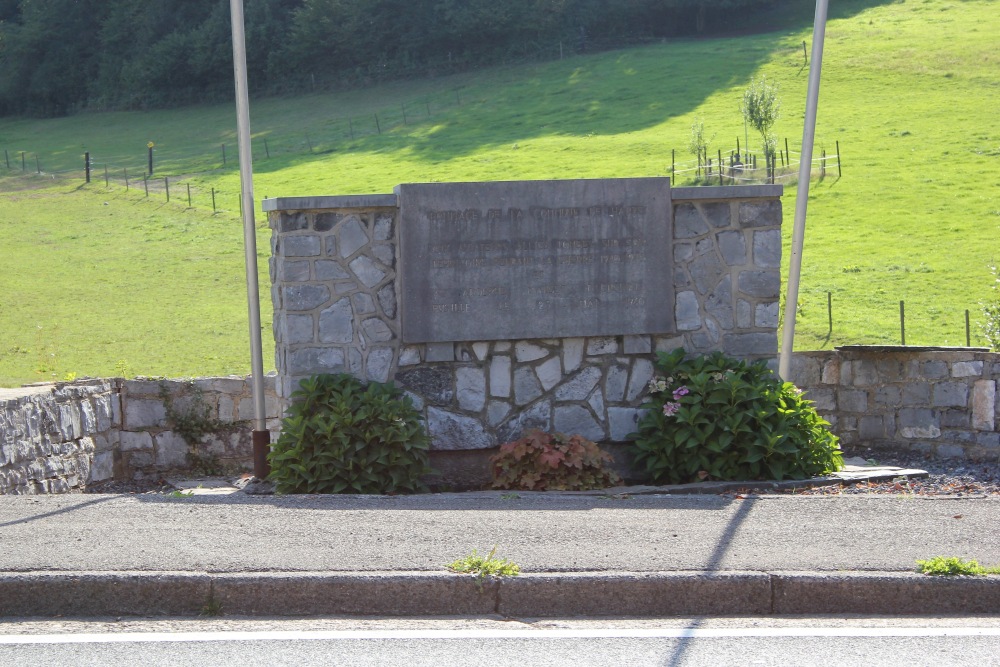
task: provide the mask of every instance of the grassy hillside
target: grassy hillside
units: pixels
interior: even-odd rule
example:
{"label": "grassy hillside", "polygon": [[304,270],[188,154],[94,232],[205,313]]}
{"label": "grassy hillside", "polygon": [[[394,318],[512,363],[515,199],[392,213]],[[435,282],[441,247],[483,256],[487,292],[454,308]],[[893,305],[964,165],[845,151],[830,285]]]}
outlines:
{"label": "grassy hillside", "polygon": [[[9,277],[0,291],[0,385],[70,374],[108,375],[123,364],[130,373],[162,374],[244,372],[248,368],[239,220],[233,108],[220,106],[156,112],[90,115],[51,120],[0,120],[0,149],[8,149],[12,170],[0,178],[0,254]],[[1000,215],[1000,54],[995,50],[996,4],[988,0],[926,0],[883,4],[859,1],[836,4],[828,28],[817,132],[817,154],[840,144],[844,173],[831,170],[811,187],[796,348],[811,349],[849,343],[890,343],[899,341],[898,301],[906,300],[908,344],[965,344],[964,313],[988,295]],[[712,152],[732,150],[745,135],[738,102],[751,77],[765,75],[781,85],[782,115],[775,132],[798,149],[808,71],[803,64],[802,41],[811,39],[811,13],[802,12],[791,29],[769,34],[671,43],[430,81],[403,83],[341,94],[255,101],[250,112],[255,138],[255,189],[257,197],[388,192],[398,182],[670,175],[671,151],[685,161],[692,122],[703,120]],[[147,140],[156,142],[156,176],[171,175],[172,202],[166,205],[159,180],[147,200],[141,187],[104,186],[104,162],[113,176],[143,171]],[[89,150],[98,168],[93,184],[81,185],[82,151]],[[75,170],[56,179],[20,173],[20,150],[31,173],[36,153],[43,173]],[[785,189],[786,243],[790,237],[796,191],[793,181]],[[827,291],[833,294],[834,327],[828,334]],[[270,319],[265,274],[263,281],[265,331]],[[211,189],[215,188],[220,212],[212,215]],[[259,246],[267,254],[267,230],[260,229]],[[193,208],[187,208],[186,185],[192,186]]]}

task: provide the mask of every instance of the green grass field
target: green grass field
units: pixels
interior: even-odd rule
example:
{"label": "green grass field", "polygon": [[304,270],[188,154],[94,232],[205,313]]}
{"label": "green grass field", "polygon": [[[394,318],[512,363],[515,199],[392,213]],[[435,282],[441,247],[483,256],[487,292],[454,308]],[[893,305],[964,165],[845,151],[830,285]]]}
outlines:
{"label": "green grass field", "polygon": [[[6,273],[0,295],[0,385],[77,375],[246,373],[249,367],[233,108],[225,105],[167,111],[96,114],[49,120],[0,119],[0,149],[7,149],[12,169],[0,169],[0,254]],[[889,4],[858,0],[835,3],[828,26],[815,153],[842,151],[843,176],[831,165],[824,179],[811,182],[796,349],[818,349],[846,343],[899,343],[899,300],[906,300],[906,343],[964,345],[964,310],[973,311],[973,344],[982,342],[975,329],[979,301],[989,296],[1000,218],[1000,52],[996,50],[997,5],[989,0],[911,0]],[[775,132],[798,150],[808,72],[803,63],[802,40],[811,40],[811,2],[796,16],[783,17],[789,27],[778,32],[721,39],[685,40],[546,63],[494,69],[473,74],[328,94],[252,102],[256,197],[389,192],[401,182],[670,175],[672,149],[679,162],[693,159],[686,149],[692,123],[703,119],[713,155],[745,140],[739,101],[752,76],[765,75],[781,85],[782,115]],[[162,181],[152,180],[149,199],[134,178],[144,169],[147,140],[156,142],[156,177],[171,176],[171,203],[165,203]],[[259,215],[265,341],[269,341],[270,309],[265,268],[268,232]],[[793,180],[785,188],[786,244],[790,239],[796,190]],[[83,151],[89,150],[97,167],[91,185],[82,185]],[[833,294],[834,325],[828,332],[827,293]],[[105,188],[103,164],[117,180]],[[211,211],[211,189],[216,190],[219,213]],[[122,179],[127,168],[133,181],[126,193]],[[20,151],[26,151],[26,172],[21,174]],[[44,175],[34,175],[36,154]]]}

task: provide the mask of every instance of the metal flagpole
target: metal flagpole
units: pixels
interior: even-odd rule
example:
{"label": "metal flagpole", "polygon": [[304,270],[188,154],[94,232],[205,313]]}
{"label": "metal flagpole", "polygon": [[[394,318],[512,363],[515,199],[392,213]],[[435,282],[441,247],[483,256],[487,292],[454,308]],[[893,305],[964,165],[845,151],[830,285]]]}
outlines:
{"label": "metal flagpole", "polygon": [[253,452],[255,477],[263,480],[270,473],[266,458],[270,442],[270,434],[266,428],[260,311],[253,187],[252,182],[252,157],[249,121],[243,0],[230,0],[238,132],[238,144],[244,237],[246,274],[251,352],[252,389],[254,408]]}
{"label": "metal flagpole", "polygon": [[779,361],[779,376],[785,380],[789,380],[801,268],[801,260],[805,229],[805,221],[809,190],[813,149],[826,21],[827,17],[828,0],[816,0],[813,40],[808,85],[807,99],[800,164],[788,281],[784,311],[784,321],[782,345]]}

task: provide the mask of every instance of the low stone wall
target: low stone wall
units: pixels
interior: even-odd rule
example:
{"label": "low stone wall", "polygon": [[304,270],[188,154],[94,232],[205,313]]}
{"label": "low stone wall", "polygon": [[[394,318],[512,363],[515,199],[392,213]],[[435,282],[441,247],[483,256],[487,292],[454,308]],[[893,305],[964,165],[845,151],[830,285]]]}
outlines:
{"label": "low stone wall", "polygon": [[939,457],[961,457],[975,460],[1000,457],[1000,406],[996,399],[997,382],[1000,377],[1000,355],[983,348],[911,348],[888,346],[848,346],[825,352],[801,352],[793,356],[792,380],[803,389],[845,444],[863,444],[877,448],[913,450]]}
{"label": "low stone wall", "polygon": [[116,380],[93,380],[73,383],[0,390],[0,494],[32,494],[59,493],[80,488],[88,483],[111,479],[114,473],[114,451],[117,440],[115,426],[120,420],[120,404]]}
{"label": "low stone wall", "polygon": [[[230,472],[252,469],[251,421],[254,415],[250,380],[243,377],[226,377],[189,380],[87,380],[13,389],[0,389],[0,494],[56,493],[83,489],[87,485],[112,479],[125,480],[183,472]],[[267,425],[275,439],[280,425],[279,403],[275,389],[275,377],[265,377]],[[176,420],[191,422],[192,414],[215,430],[190,445],[177,431]]]}
{"label": "low stone wall", "polygon": [[[119,454],[117,478],[126,479],[161,475],[169,471],[190,470],[206,474],[252,470],[252,420],[254,415],[251,381],[247,378],[233,376],[194,379],[148,380],[127,380],[122,382],[120,394],[122,419],[118,429],[118,449]],[[280,427],[279,405],[272,375],[265,379],[265,408],[268,426],[274,440]],[[177,422],[191,422],[196,420],[212,431],[192,443],[186,441]]]}

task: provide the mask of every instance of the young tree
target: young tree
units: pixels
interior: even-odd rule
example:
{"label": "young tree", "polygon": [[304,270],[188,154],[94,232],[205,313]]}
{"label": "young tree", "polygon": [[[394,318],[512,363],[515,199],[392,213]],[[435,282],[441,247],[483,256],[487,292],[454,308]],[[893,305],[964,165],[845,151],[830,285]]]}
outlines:
{"label": "young tree", "polygon": [[753,79],[744,93],[740,109],[746,122],[760,133],[762,141],[762,149],[771,164],[776,154],[777,139],[771,131],[775,123],[780,118],[780,101],[778,97],[779,85],[768,81],[763,75],[759,80]]}

